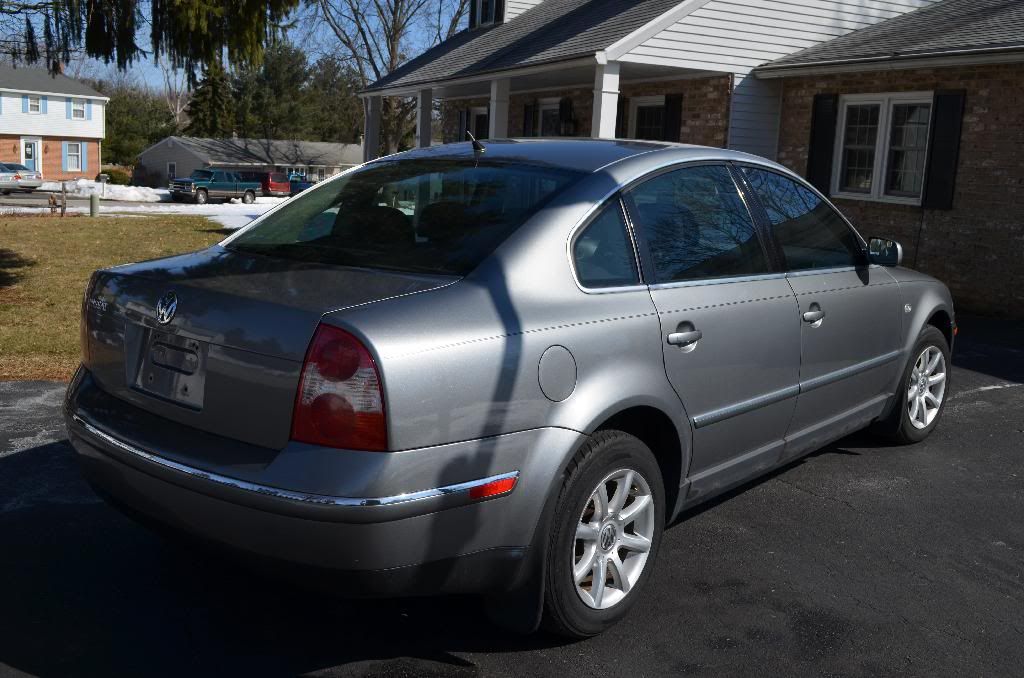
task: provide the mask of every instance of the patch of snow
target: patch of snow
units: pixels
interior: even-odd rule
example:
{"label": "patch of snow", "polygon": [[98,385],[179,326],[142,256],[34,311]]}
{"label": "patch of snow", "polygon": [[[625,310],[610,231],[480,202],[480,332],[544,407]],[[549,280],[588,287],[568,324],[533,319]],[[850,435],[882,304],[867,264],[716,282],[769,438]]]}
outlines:
{"label": "patch of snow", "polygon": [[87,179],[79,179],[74,181],[56,182],[44,182],[39,190],[60,193],[62,189],[62,183],[66,188],[68,195],[80,197],[88,197],[94,194],[99,195],[103,199],[139,202],[171,202],[169,190],[135,186],[126,186],[106,184],[105,188],[100,182]]}

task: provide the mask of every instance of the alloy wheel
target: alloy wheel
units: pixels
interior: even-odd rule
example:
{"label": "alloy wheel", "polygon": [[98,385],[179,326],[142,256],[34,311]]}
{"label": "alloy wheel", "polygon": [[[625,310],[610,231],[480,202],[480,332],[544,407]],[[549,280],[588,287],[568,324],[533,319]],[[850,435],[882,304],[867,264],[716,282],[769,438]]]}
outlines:
{"label": "alloy wheel", "polygon": [[647,480],[637,471],[630,469],[620,469],[608,475],[592,492],[577,524],[572,557],[572,571],[577,593],[586,605],[595,609],[608,609],[622,601],[639,580],[647,561],[654,537],[655,523],[654,498]]}
{"label": "alloy wheel", "polygon": [[915,363],[909,379],[907,399],[908,414],[912,425],[918,429],[927,428],[934,420],[938,413],[945,393],[946,377],[946,361],[943,353],[937,346],[928,346],[922,352]]}

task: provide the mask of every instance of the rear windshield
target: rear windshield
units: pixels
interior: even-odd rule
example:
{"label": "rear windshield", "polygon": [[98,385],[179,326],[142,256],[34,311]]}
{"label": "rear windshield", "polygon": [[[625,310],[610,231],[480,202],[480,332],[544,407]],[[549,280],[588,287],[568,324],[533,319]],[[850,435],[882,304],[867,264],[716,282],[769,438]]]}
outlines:
{"label": "rear windshield", "polygon": [[288,181],[287,176],[283,173],[275,172],[270,174],[270,181],[277,183],[284,183]]}
{"label": "rear windshield", "polygon": [[213,172],[206,170],[196,170],[191,173],[190,178],[194,179],[205,180],[210,180],[213,176]]}
{"label": "rear windshield", "polygon": [[466,275],[551,198],[581,177],[581,173],[554,168],[445,159],[441,160],[399,160],[378,163],[322,183],[283,206],[228,243],[228,248],[309,262],[452,275]]}
{"label": "rear windshield", "polygon": [[18,171],[31,171],[26,166],[19,164],[7,163],[6,166],[9,170]]}

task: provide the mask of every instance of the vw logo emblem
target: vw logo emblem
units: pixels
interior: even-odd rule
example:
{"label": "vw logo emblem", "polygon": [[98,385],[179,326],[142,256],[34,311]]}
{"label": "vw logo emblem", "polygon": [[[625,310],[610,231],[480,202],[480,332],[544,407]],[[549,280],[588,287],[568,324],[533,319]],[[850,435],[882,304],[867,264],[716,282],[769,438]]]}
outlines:
{"label": "vw logo emblem", "polygon": [[603,550],[608,551],[615,545],[617,537],[616,531],[614,526],[610,524],[606,524],[601,531],[599,535],[599,542],[600,546]]}
{"label": "vw logo emblem", "polygon": [[178,301],[175,292],[171,291],[165,294],[157,303],[156,308],[156,319],[161,324],[167,324],[172,320],[176,312]]}

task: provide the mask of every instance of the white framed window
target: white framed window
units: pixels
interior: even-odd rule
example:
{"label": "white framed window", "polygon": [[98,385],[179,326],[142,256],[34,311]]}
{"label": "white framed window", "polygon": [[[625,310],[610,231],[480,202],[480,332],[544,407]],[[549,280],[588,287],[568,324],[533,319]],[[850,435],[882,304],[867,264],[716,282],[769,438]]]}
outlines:
{"label": "white framed window", "polygon": [[543,137],[552,137],[560,135],[560,100],[556,97],[550,98],[543,98],[538,101],[537,114],[537,135]]}
{"label": "white framed window", "polygon": [[82,165],[82,159],[81,155],[82,149],[81,143],[77,142],[68,142],[66,146],[67,150],[67,171],[76,172],[81,171]]}
{"label": "white framed window", "polygon": [[664,139],[665,99],[664,94],[654,96],[633,97],[629,99],[629,137],[635,139],[660,140]]}
{"label": "white framed window", "polygon": [[38,96],[28,96],[28,112],[36,114],[41,112],[41,98]]}
{"label": "white framed window", "polygon": [[176,162],[167,162],[167,176],[169,180],[173,180],[177,176],[176,167]]}
{"label": "white framed window", "polygon": [[72,119],[77,120],[82,120],[86,119],[86,104],[84,100],[77,99],[73,99],[71,109]]}
{"label": "white framed window", "polygon": [[326,169],[322,167],[317,169],[317,181],[323,181],[326,177]]}
{"label": "white framed window", "polygon": [[841,97],[833,161],[831,194],[838,197],[920,205],[924,186],[933,99],[932,92],[895,93],[846,95]]}

